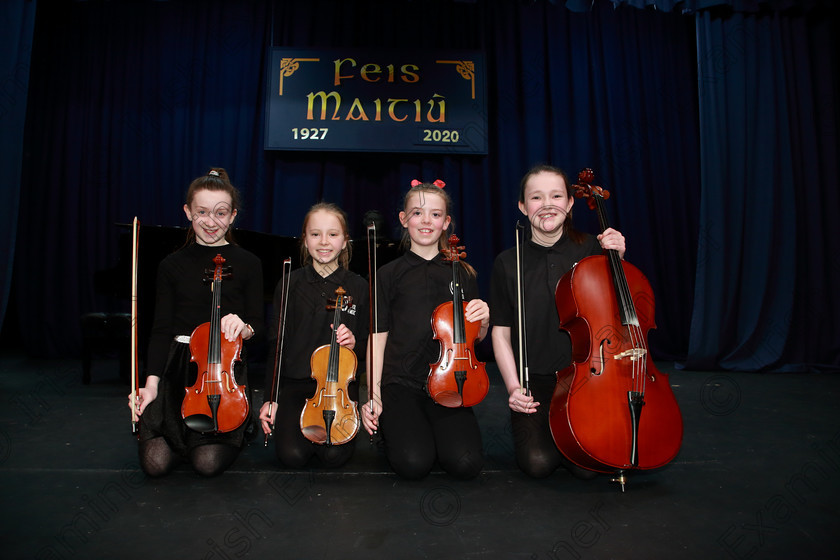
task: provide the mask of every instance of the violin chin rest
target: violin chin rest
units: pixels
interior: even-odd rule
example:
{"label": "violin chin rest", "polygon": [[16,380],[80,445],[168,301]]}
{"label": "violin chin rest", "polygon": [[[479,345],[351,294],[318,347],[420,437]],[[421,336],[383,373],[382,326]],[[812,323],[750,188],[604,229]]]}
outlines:
{"label": "violin chin rest", "polygon": [[462,397],[457,391],[441,391],[434,395],[433,394],[434,401],[445,407],[452,408],[462,407],[463,401]]}
{"label": "violin chin rest", "polygon": [[327,434],[326,429],[322,426],[314,425],[302,427],[302,433],[308,440],[318,444],[324,444],[327,440]]}
{"label": "violin chin rest", "polygon": [[206,433],[215,432],[215,424],[212,417],[202,414],[194,414],[184,418],[184,421],[187,427],[195,431],[202,433]]}

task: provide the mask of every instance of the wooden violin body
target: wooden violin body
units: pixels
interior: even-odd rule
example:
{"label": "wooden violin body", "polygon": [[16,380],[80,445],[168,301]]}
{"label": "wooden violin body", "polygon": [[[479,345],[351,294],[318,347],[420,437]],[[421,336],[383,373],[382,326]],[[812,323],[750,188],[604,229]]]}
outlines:
{"label": "wooden violin body", "polygon": [[[603,472],[617,472],[623,489],[625,470],[658,468],[670,462],[677,454],[681,445],[683,427],[681,414],[666,375],[657,370],[647,347],[647,334],[654,325],[655,306],[653,292],[647,278],[633,265],[623,261],[615,250],[607,250],[605,255],[585,257],[558,281],[555,298],[561,328],[569,333],[572,344],[572,365],[557,373],[557,384],[552,398],[549,415],[551,433],[559,449],[569,460],[586,469]],[[603,232],[608,226],[603,202],[610,193],[591,185],[592,171],[587,169],[581,172],[575,195],[589,197],[590,206],[596,206]]]}
{"label": "wooden violin body", "polygon": [[485,397],[489,389],[489,383],[484,363],[477,360],[474,353],[474,344],[479,337],[480,323],[463,320],[466,303],[460,303],[460,313],[456,313],[453,302],[444,302],[435,309],[431,321],[435,339],[441,343],[441,353],[437,362],[430,365],[431,371],[427,380],[427,389],[431,397],[439,404],[449,407],[469,407],[480,403]]}
{"label": "wooden violin body", "polygon": [[343,288],[339,287],[336,292],[335,314],[330,344],[321,346],[314,351],[310,360],[311,370],[311,377],[317,381],[317,387],[314,396],[307,400],[300,417],[301,431],[306,438],[314,443],[328,445],[340,445],[348,442],[354,438],[359,430],[360,420],[356,404],[348,394],[349,383],[355,380],[357,361],[355,352],[337,343],[337,330],[340,324],[340,312],[348,298]]}
{"label": "wooden violin body", "polygon": [[480,403],[485,397],[489,389],[489,383],[484,364],[475,357],[474,346],[479,337],[480,323],[468,321],[464,318],[467,303],[463,301],[458,267],[459,260],[465,256],[457,245],[459,239],[453,234],[449,239],[450,245],[448,258],[453,264],[453,300],[440,304],[432,314],[431,322],[435,340],[440,341],[441,349],[438,361],[430,366],[430,372],[427,379],[427,390],[434,401],[446,407],[469,407]]}
{"label": "wooden violin body", "polygon": [[233,431],[242,425],[247,418],[250,408],[245,386],[236,384],[234,373],[235,362],[240,361],[242,342],[241,336],[232,342],[222,336],[220,325],[221,287],[223,257],[217,255],[214,260],[216,264],[213,283],[213,303],[210,322],[202,324],[195,328],[190,337],[191,361],[197,363],[198,375],[194,385],[186,388],[186,394],[181,407],[182,417],[189,428],[202,433],[221,433]]}

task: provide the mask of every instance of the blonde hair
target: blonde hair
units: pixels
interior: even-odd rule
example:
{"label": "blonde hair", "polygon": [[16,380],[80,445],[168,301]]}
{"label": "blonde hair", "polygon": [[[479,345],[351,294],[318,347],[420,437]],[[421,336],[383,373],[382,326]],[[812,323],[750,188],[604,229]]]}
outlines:
{"label": "blonde hair", "polygon": [[348,222],[346,214],[339,206],[333,203],[323,202],[319,202],[312,206],[304,217],[302,228],[300,241],[301,261],[304,266],[310,264],[313,260],[305,244],[306,238],[306,229],[309,221],[313,214],[320,211],[325,211],[335,215],[341,226],[346,242],[345,246],[340,253],[338,259],[338,265],[345,269],[349,268],[352,251],[352,241],[349,235]]}

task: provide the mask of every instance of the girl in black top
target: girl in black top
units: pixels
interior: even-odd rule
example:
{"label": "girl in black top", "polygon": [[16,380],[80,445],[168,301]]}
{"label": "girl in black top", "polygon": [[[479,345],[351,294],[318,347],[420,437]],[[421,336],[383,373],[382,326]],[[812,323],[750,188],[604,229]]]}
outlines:
{"label": "girl in black top", "polygon": [[530,237],[522,248],[523,291],[525,302],[526,336],[530,386],[530,395],[520,385],[518,368],[519,352],[516,300],[516,248],[505,250],[496,258],[491,279],[492,339],[495,358],[508,392],[517,465],[528,475],[538,478],[546,477],[562,465],[580,478],[592,478],[596,473],[574,466],[560,453],[550,433],[548,410],[556,383],[555,372],[571,364],[571,342],[567,332],[560,330],[555,301],[555,289],[560,278],[582,258],[601,253],[602,249],[615,249],[623,259],[625,249],[624,236],[611,228],[596,237],[574,230],[571,215],[574,198],[567,176],[562,170],[549,166],[538,166],[529,171],[520,183],[519,208],[530,222]]}
{"label": "girl in black top", "polygon": [[[141,388],[136,403],[129,402],[141,416],[139,452],[141,468],[150,476],[160,476],[169,473],[182,457],[188,459],[196,472],[208,476],[221,474],[235,460],[245,443],[246,430],[253,432],[253,417],[249,414],[243,425],[231,432],[202,434],[187,428],[181,416],[181,408],[186,387],[194,385],[198,371],[190,361],[189,336],[197,326],[210,320],[212,297],[209,285],[205,281],[205,271],[214,267],[213,258],[220,253],[233,274],[223,280],[220,327],[222,335],[231,341],[240,335],[247,341],[263,328],[262,265],[256,256],[232,243],[230,229],[238,213],[239,195],[223,168],[212,168],[207,175],[195,179],[188,189],[184,211],[192,226],[185,246],[162,260],[158,270],[154,320],[149,342],[145,387]],[[241,360],[235,371],[236,382],[241,385],[248,381],[244,347]]]}
{"label": "girl in black top", "polygon": [[[442,259],[441,250],[447,247],[446,231],[450,224],[450,200],[440,180],[432,184],[415,181],[405,198],[404,210],[398,216],[410,243],[410,250],[378,271],[378,332],[372,335],[373,351],[373,389],[370,401],[362,408],[364,426],[370,434],[380,429],[388,459],[395,472],[408,479],[420,479],[431,471],[436,459],[444,470],[460,478],[471,478],[478,475],[483,465],[481,436],[473,410],[469,408],[448,408],[433,402],[425,388],[430,366],[439,359],[440,343],[434,339],[430,319],[436,306],[451,299],[452,265]],[[464,280],[464,301],[468,301],[465,316],[468,321],[481,322],[480,337],[485,337],[489,324],[489,307],[479,299],[474,269],[462,262],[469,273]]]}
{"label": "girl in black top", "polygon": [[[311,377],[310,359],[315,349],[330,343],[334,311],[326,309],[330,299],[334,299],[336,289],[342,286],[351,300],[342,311],[342,322],[336,332],[338,344],[356,351],[358,363],[357,378],[362,368],[368,331],[368,284],[364,279],[348,270],[350,258],[349,232],[345,213],[335,204],[319,203],[311,208],[304,219],[301,237],[301,259],[305,266],[290,273],[288,302],[286,314],[278,401],[269,408],[273,370],[267,367],[265,399],[259,415],[264,433],[269,434],[274,424],[275,453],[282,464],[289,468],[302,468],[316,455],[325,467],[338,467],[351,457],[355,447],[355,439],[340,445],[322,445],[311,442],[301,433],[300,418],[306,400],[313,397],[318,383]],[[274,314],[272,338],[276,339],[282,287],[278,282],[274,298]],[[348,392],[354,401],[358,401],[358,381],[352,381]]]}

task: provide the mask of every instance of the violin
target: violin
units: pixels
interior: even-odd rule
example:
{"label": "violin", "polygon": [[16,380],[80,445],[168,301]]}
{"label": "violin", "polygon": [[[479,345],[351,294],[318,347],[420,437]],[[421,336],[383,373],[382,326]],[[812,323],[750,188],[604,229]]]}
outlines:
{"label": "violin", "polygon": [[459,238],[453,234],[449,239],[449,247],[443,251],[446,260],[452,262],[452,301],[447,301],[437,306],[432,315],[431,321],[435,339],[440,342],[441,347],[438,361],[430,366],[430,370],[427,380],[427,389],[429,394],[436,403],[452,408],[474,406],[483,400],[489,390],[489,383],[484,364],[476,359],[474,349],[475,341],[479,338],[480,322],[466,321],[465,310],[467,303],[463,301],[463,294],[460,279],[460,259],[467,257],[463,246],[458,246]]}
{"label": "violin", "polygon": [[[622,260],[616,250],[607,250],[605,255],[590,256],[583,259],[561,278],[556,288],[555,299],[561,328],[570,334],[572,345],[572,365],[557,373],[557,383],[549,411],[551,433],[558,448],[570,460],[584,469],[614,474],[624,491],[627,470],[659,468],[675,458],[681,446],[683,427],[681,413],[666,376],[655,367],[647,345],[647,333],[654,325],[654,296],[648,280],[635,266]],[[573,185],[576,198],[587,198],[589,207],[597,211],[602,232],[609,227],[604,203],[610,192],[591,184],[595,174],[588,168],[580,172],[577,185]]]}
{"label": "violin", "polygon": [[355,380],[357,361],[355,352],[337,343],[337,330],[340,325],[342,309],[351,302],[343,287],[338,287],[336,291],[335,303],[327,306],[327,309],[335,309],[330,344],[321,346],[314,351],[311,358],[311,377],[317,381],[317,388],[312,398],[307,400],[301,413],[300,420],[301,431],[308,440],[318,444],[329,445],[341,445],[353,439],[359,430],[360,421],[356,403],[348,394],[349,383]]}
{"label": "violin", "polygon": [[186,394],[181,407],[181,413],[186,425],[191,429],[203,433],[221,433],[233,431],[244,423],[249,413],[250,408],[244,385],[237,385],[234,375],[235,363],[240,361],[242,342],[241,335],[231,342],[222,336],[220,324],[221,318],[221,296],[222,278],[231,276],[229,268],[223,266],[225,259],[218,253],[214,259],[215,267],[213,271],[212,290],[212,305],[210,322],[201,324],[194,329],[190,337],[191,361],[197,364],[199,373],[194,385],[186,388]]}

